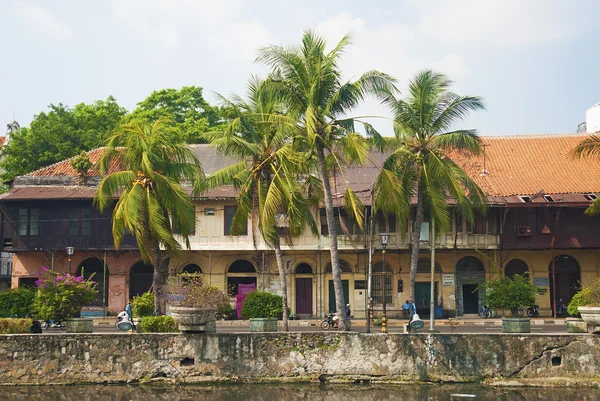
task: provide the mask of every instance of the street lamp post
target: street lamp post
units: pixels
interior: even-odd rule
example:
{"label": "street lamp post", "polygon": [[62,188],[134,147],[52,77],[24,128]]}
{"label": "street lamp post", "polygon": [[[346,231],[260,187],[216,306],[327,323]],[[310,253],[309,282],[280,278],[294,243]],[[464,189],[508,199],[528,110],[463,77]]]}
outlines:
{"label": "street lamp post", "polygon": [[380,233],[380,241],[382,248],[382,262],[383,266],[382,267],[381,282],[382,300],[383,310],[381,322],[382,322],[381,333],[388,333],[387,324],[386,310],[385,287],[385,260],[386,248],[388,244],[389,238],[389,233]]}
{"label": "street lamp post", "polygon": [[68,256],[68,266],[69,274],[73,273],[72,272],[71,267],[71,261],[72,256],[74,253],[74,247],[68,246],[70,247],[66,247],[66,251]]}

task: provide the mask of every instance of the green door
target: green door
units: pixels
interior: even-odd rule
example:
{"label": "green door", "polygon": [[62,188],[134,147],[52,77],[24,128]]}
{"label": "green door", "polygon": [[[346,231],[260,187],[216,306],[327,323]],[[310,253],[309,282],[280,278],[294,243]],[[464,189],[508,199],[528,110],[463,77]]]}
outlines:
{"label": "green door", "polygon": [[[415,285],[415,302],[418,315],[429,315],[430,310],[431,294],[431,282],[416,282]],[[434,285],[434,297],[435,305],[439,304],[438,303],[438,288],[437,281]]]}
{"label": "green door", "polygon": [[[334,284],[333,280],[329,280],[329,312],[331,313],[336,312],[336,310]],[[344,305],[349,304],[349,280],[342,280],[342,284],[344,296]]]}

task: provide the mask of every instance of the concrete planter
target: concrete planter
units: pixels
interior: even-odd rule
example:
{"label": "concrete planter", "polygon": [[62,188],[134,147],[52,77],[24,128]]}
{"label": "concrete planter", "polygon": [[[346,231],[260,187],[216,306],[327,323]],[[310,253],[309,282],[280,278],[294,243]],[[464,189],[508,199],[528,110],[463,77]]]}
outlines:
{"label": "concrete planter", "polygon": [[580,312],[582,319],[587,325],[587,331],[591,333],[600,333],[600,307],[593,307],[585,306],[583,307],[578,307],[578,311]]}
{"label": "concrete planter", "polygon": [[93,318],[68,318],[65,320],[66,324],[66,329],[67,333],[93,333]]}
{"label": "concrete planter", "polygon": [[576,318],[567,318],[566,321],[567,332],[570,333],[587,333],[587,325],[582,319]]}
{"label": "concrete planter", "polygon": [[250,318],[250,332],[278,332],[278,327],[277,323],[279,321],[275,318]]}
{"label": "concrete planter", "polygon": [[531,333],[531,323],[529,318],[502,318],[502,325],[503,333]]}
{"label": "concrete planter", "polygon": [[216,308],[199,308],[187,307],[171,306],[170,309],[171,315],[175,321],[179,326],[179,330],[183,332],[215,332],[210,329],[216,325],[209,327],[209,323],[216,321]]}

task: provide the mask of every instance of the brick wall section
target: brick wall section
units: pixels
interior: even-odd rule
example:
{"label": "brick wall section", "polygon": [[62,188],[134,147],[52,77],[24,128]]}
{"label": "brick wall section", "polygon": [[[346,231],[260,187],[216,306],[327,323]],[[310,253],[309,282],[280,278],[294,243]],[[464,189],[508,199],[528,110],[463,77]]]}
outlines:
{"label": "brick wall section", "polygon": [[425,335],[334,333],[300,333],[222,334],[202,335],[157,334],[37,335],[0,335],[0,384],[91,383],[124,382],[164,379],[182,382],[257,381],[347,381],[362,380],[403,382],[408,380],[457,382],[478,381],[492,378],[512,381],[522,379],[542,379],[547,385],[552,379],[595,382],[600,376],[600,337],[588,335]]}

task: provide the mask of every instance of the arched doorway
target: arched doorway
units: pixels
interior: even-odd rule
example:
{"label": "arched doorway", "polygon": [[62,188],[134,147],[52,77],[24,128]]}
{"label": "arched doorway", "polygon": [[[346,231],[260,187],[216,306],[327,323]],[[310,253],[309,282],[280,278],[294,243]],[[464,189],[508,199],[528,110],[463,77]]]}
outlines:
{"label": "arched doorway", "polygon": [[482,261],[478,258],[472,256],[468,256],[461,259],[456,266],[457,281],[456,292],[458,315],[469,314],[478,314],[481,302],[484,296],[484,290],[478,286],[485,282],[485,267]]}
{"label": "arched doorway", "polygon": [[98,291],[95,299],[89,304],[92,306],[104,306],[105,302],[108,304],[109,273],[108,266],[106,269],[106,275],[105,275],[103,262],[99,259],[94,257],[95,258],[87,258],[81,262],[77,270],[77,276],[81,276],[83,272],[84,279],[89,279],[90,277],[97,283],[96,288]]}
{"label": "arched doorway", "polygon": [[295,310],[297,315],[313,315],[313,305],[312,301],[313,295],[313,280],[312,275],[313,271],[311,266],[307,263],[299,263],[295,269],[295,287],[296,291],[295,293],[296,297],[295,304],[296,308]]}
{"label": "arched doorway", "polygon": [[513,259],[507,263],[505,267],[505,276],[509,278],[513,278],[515,274],[523,275],[528,272],[528,265],[523,261],[519,259]]}
{"label": "arched doorway", "polygon": [[374,305],[382,305],[384,300],[387,306],[392,304],[392,286],[393,272],[389,264],[386,263],[385,270],[382,262],[379,262],[373,265],[372,274],[372,296]]}
{"label": "arched doorway", "polygon": [[250,261],[241,259],[242,260],[237,260],[230,265],[227,275],[227,287],[229,295],[236,298],[237,317],[241,319],[241,312],[243,301],[248,293],[256,290],[257,286],[257,281],[256,268]]}
{"label": "arched doorway", "polygon": [[130,270],[129,295],[130,299],[134,297],[142,294],[149,291],[152,287],[153,281],[153,276],[154,270],[152,265],[146,265],[143,261],[139,261],[132,266]]}
{"label": "arched doorway", "polygon": [[[333,279],[330,279],[328,287],[329,301],[329,312],[332,313],[336,311],[335,296],[334,284]],[[352,274],[352,269],[349,263],[341,259],[339,261],[342,278],[346,274]],[[349,304],[349,279],[342,279],[342,285],[344,296],[344,304]],[[332,274],[332,268],[331,261],[326,265],[325,274]]]}
{"label": "arched doorway", "polygon": [[[420,316],[429,316],[431,307],[431,258],[427,257],[419,259],[417,263],[417,274],[426,274],[427,280],[418,282],[415,283],[415,305]],[[439,304],[438,299],[439,294],[438,281],[434,281],[434,302],[436,306]],[[442,270],[438,261],[436,259],[434,267],[434,274],[441,274]]]}
{"label": "arched doorway", "polygon": [[182,273],[197,276],[203,274],[202,270],[200,266],[196,264],[188,264],[182,269]]}
{"label": "arched doorway", "polygon": [[[551,260],[548,268],[549,272],[551,308],[554,312],[554,303],[559,300],[562,299],[565,305],[568,305],[576,291],[581,279],[580,266],[576,259],[566,254],[562,254],[554,257],[554,265],[555,277],[553,280],[553,264]],[[554,289],[554,285],[556,285],[556,289]]]}

